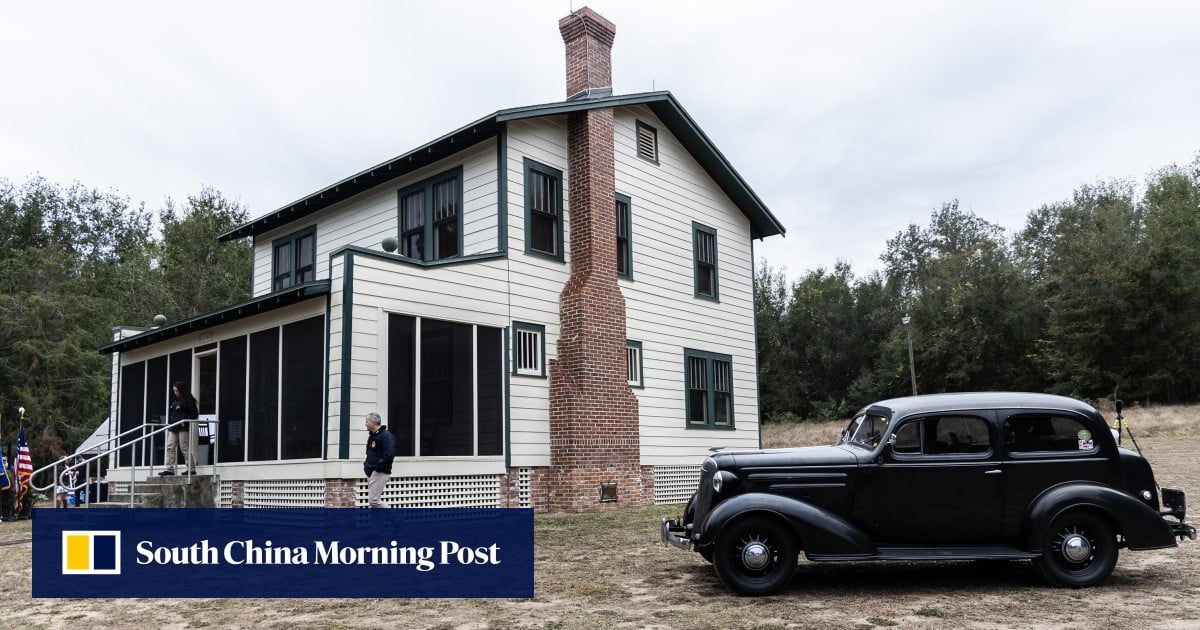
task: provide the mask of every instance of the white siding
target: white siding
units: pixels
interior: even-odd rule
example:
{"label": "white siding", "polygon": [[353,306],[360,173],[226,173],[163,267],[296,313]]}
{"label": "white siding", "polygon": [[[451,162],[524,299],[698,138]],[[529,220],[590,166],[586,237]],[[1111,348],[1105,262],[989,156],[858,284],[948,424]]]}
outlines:
{"label": "white siding", "polygon": [[509,122],[507,161],[508,191],[508,239],[511,270],[511,320],[545,326],[547,377],[510,376],[511,446],[513,466],[548,466],[550,461],[549,432],[549,361],[556,359],[556,345],[559,334],[559,296],[570,273],[567,263],[525,253],[525,192],[524,159],[527,158],[562,171],[564,238],[565,259],[569,261],[570,210],[567,195],[569,176],[567,165],[567,133],[564,116]]}
{"label": "white siding", "polygon": [[[758,446],[758,417],[752,287],[753,265],[749,221],[647,108],[639,106],[616,110],[616,189],[632,198],[633,280],[620,280],[628,315],[626,337],[643,343],[644,388],[636,389],[641,417],[642,465],[694,465],[714,443],[742,448]],[[508,122],[506,162],[502,176],[507,178],[507,258],[452,266],[421,268],[361,255],[355,256],[350,406],[352,459],[360,456],[363,428],[354,419],[387,406],[386,324],[388,312],[505,328],[517,321],[545,326],[546,362],[554,360],[559,332],[559,295],[569,275],[570,208],[565,192],[569,185],[565,116]],[[349,244],[377,250],[382,239],[397,232],[396,190],[461,164],[464,169],[464,255],[496,251],[499,231],[497,202],[496,142],[489,141],[419,172],[259,237],[256,248],[255,295],[269,291],[272,240],[313,224],[317,226],[318,278],[333,279],[330,314],[329,451],[336,458],[341,404],[342,256],[330,260],[329,253]],[[734,375],[734,431],[685,428],[684,348],[731,355]],[[524,158],[564,171],[564,262],[525,254]],[[509,347],[509,450],[512,467],[549,466],[549,379],[512,375]],[[693,297],[692,221],[714,228],[718,235],[719,303]],[[635,120],[642,120],[658,129],[659,165],[636,157]],[[419,465],[493,466],[496,461],[456,462],[442,458],[398,463],[415,471]]]}
{"label": "white siding", "polygon": [[[636,389],[641,417],[642,465],[694,464],[714,443],[744,448],[758,446],[757,372],[753,329],[752,258],[749,221],[646,107],[616,110],[616,191],[632,197],[634,281],[619,281],[626,300],[627,338],[643,342],[644,389]],[[565,116],[510,122],[508,141],[508,224],[512,286],[511,320],[545,325],[547,360],[554,359],[559,330],[559,294],[570,273],[568,264],[525,254],[524,157],[564,171],[563,191],[569,186]],[[683,348],[727,354],[733,358],[735,431],[686,429]],[[512,466],[543,466],[549,464],[549,379],[511,376]],[[719,304],[693,296],[692,221],[718,230]],[[636,157],[635,145],[635,117],[659,130],[659,166]],[[564,192],[566,259],[569,263],[570,208]]]}
{"label": "white siding", "polygon": [[[759,438],[752,282],[753,264],[749,221],[647,107],[618,108],[615,117],[616,190],[632,198],[633,280],[619,280],[627,310],[627,339],[643,342],[644,389],[634,389],[640,403],[642,465],[679,465],[696,463],[711,445],[722,444],[737,448],[758,448]],[[685,417],[684,348],[731,355],[734,380],[734,416],[736,430],[687,429]],[[717,230],[719,303],[693,296],[692,221]],[[636,156],[635,119],[654,126],[658,130],[659,165]]]}
{"label": "white siding", "polygon": [[498,234],[496,140],[492,139],[478,144],[462,152],[328,208],[255,237],[253,294],[257,296],[271,292],[272,241],[310,226],[316,225],[316,278],[321,279],[329,278],[329,253],[349,245],[382,251],[381,243],[384,238],[398,235],[399,226],[397,190],[458,166],[463,166],[463,253],[469,255],[496,251]]}
{"label": "white siding", "polygon": [[[352,386],[350,390],[351,444],[352,457],[359,457],[367,433],[357,419],[374,410],[384,414],[385,423],[408,420],[387,418],[388,399],[387,322],[391,313],[501,328],[508,326],[507,262],[503,259],[444,267],[420,268],[391,260],[355,255],[353,266],[353,288],[354,292],[351,357]],[[429,469],[419,466],[432,462],[460,462],[464,465],[474,462],[474,472],[503,473],[504,457],[466,457],[409,458],[400,457],[393,474],[427,474]],[[331,342],[330,418],[340,418],[341,384],[341,303],[331,317],[331,327],[335,332]],[[336,427],[330,427],[329,440],[335,455],[339,435]],[[342,264],[338,263],[335,267],[340,285]]]}

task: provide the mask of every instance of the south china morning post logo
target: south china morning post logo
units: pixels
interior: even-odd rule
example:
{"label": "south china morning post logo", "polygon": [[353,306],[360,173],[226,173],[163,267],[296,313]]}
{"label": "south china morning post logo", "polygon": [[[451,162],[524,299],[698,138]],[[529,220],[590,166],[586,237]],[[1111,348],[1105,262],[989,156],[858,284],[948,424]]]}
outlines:
{"label": "south china morning post logo", "polygon": [[[33,597],[416,597],[533,598],[533,520],[531,509],[459,509],[359,510],[315,508],[307,509],[168,509],[44,511],[34,522]],[[373,586],[368,592],[360,588],[365,582]]]}
{"label": "south china morning post logo", "polygon": [[93,531],[65,530],[61,532],[62,560],[61,570],[63,575],[119,575],[121,571],[121,532],[115,530]]}

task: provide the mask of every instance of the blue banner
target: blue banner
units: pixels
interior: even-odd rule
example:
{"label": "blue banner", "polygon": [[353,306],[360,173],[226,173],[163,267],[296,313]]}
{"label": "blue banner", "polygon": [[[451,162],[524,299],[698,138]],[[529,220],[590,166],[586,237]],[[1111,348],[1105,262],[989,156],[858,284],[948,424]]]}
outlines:
{"label": "blue banner", "polygon": [[529,509],[121,509],[80,508],[74,509],[35,509],[33,520],[33,597],[184,597],[258,598],[295,597],[336,598],[426,597],[449,598],[532,598],[534,594],[533,549],[533,511]]}

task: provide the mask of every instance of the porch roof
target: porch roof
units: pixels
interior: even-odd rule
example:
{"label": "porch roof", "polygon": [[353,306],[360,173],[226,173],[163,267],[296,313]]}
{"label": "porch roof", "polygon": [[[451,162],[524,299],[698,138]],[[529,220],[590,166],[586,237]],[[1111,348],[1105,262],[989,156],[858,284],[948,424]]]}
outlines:
{"label": "porch roof", "polygon": [[156,327],[131,337],[110,343],[99,348],[100,353],[108,354],[127,351],[161,342],[186,334],[199,331],[287,306],[330,293],[330,280],[318,280],[267,294],[166,326]]}

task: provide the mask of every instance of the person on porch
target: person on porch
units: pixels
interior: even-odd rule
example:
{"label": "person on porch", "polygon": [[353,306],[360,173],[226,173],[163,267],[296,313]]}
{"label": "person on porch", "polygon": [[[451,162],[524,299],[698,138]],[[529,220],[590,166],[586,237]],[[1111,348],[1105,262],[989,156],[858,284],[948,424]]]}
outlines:
{"label": "person on porch", "polygon": [[167,433],[164,469],[159,476],[167,476],[174,475],[178,448],[182,453],[188,474],[195,474],[196,461],[194,452],[192,452],[190,435],[195,422],[180,422],[184,420],[195,420],[199,415],[197,402],[188,389],[180,382],[174,382],[172,386],[172,400],[169,413],[169,429]]}

